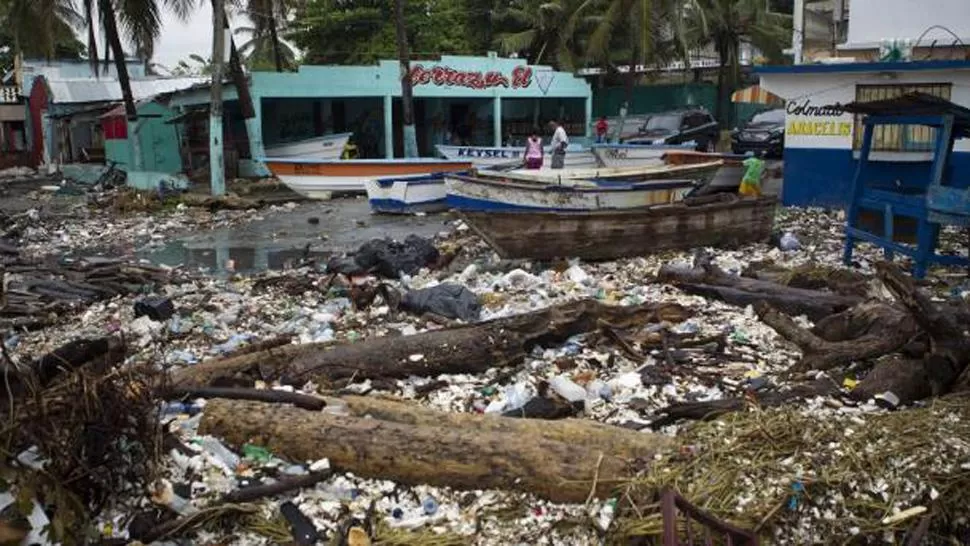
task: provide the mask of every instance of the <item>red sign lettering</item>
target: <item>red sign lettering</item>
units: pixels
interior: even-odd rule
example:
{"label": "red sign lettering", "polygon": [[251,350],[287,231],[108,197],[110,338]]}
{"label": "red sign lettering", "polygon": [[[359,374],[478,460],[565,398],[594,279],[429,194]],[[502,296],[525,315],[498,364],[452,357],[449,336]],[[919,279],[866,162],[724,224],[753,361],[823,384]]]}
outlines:
{"label": "red sign lettering", "polygon": [[427,68],[419,64],[411,68],[411,82],[415,86],[432,84],[439,87],[464,87],[479,90],[498,87],[527,88],[532,84],[532,69],[527,66],[516,67],[511,74],[511,80],[500,72],[496,71],[481,72],[477,71],[459,71],[447,66],[435,66]]}

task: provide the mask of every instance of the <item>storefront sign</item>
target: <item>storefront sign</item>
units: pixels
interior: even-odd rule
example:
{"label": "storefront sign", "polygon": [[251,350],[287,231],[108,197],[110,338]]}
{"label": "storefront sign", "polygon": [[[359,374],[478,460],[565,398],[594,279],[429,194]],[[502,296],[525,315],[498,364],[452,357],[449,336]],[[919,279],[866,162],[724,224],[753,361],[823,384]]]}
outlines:
{"label": "storefront sign", "polygon": [[[825,136],[832,136],[843,137],[850,136],[852,132],[852,123],[846,121],[828,120],[824,118],[839,118],[845,115],[845,109],[840,105],[812,105],[810,98],[803,101],[789,101],[786,107],[786,112],[789,117],[786,129],[786,135]],[[798,115],[801,119],[792,119]]]}
{"label": "storefront sign", "polygon": [[416,86],[432,84],[439,87],[464,87],[478,90],[498,87],[511,88],[513,89],[531,87],[533,71],[529,66],[520,66],[513,69],[509,77],[498,71],[461,71],[445,66],[436,66],[427,68],[419,64],[412,67],[411,74],[412,84]]}

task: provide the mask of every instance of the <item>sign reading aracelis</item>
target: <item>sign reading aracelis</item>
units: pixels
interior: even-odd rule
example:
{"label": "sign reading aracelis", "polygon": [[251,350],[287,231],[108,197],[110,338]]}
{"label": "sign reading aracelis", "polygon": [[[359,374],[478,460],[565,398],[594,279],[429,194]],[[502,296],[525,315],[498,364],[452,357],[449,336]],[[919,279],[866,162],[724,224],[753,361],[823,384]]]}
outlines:
{"label": "sign reading aracelis", "polygon": [[498,71],[460,71],[447,66],[439,66],[428,67],[418,64],[411,68],[411,79],[414,86],[433,84],[440,87],[465,87],[473,89],[485,89],[497,87],[502,87],[515,89],[531,87],[533,71],[529,66],[519,66],[513,69],[509,77]]}

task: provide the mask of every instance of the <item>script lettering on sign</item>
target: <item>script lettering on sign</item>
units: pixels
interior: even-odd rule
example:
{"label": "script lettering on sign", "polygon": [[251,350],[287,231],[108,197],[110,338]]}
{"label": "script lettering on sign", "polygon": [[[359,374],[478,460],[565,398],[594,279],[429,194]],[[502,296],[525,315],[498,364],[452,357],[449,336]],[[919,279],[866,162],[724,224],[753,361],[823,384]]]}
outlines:
{"label": "script lettering on sign", "polygon": [[433,84],[439,87],[464,87],[479,90],[498,87],[511,88],[526,88],[532,85],[532,68],[525,66],[520,66],[513,69],[509,78],[499,71],[461,71],[445,66],[438,66],[428,67],[418,64],[411,69],[411,79],[414,86]]}
{"label": "script lettering on sign", "polygon": [[[838,118],[846,114],[845,110],[840,104],[814,105],[809,98],[802,101],[789,101],[786,106],[786,112],[790,117],[786,127],[786,135],[790,136],[795,135],[825,137],[844,137],[851,136],[852,130],[852,123],[845,121],[817,119],[803,119],[807,118]],[[791,116],[801,116],[801,119],[791,119]]]}

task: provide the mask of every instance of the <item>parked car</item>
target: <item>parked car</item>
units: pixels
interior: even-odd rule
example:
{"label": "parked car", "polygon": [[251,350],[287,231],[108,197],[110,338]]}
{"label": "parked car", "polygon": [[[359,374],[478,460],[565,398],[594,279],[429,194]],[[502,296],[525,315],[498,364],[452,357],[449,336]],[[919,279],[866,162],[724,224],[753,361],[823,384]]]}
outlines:
{"label": "parked car", "polygon": [[742,128],[731,131],[732,151],[736,154],[744,154],[748,152],[766,152],[769,157],[781,158],[783,155],[785,135],[785,109],[773,109],[758,113],[746,124]]}
{"label": "parked car", "polygon": [[711,114],[702,109],[689,109],[653,114],[639,131],[638,136],[624,141],[630,144],[679,144],[694,141],[698,151],[713,152],[719,139],[719,127],[717,122]]}

